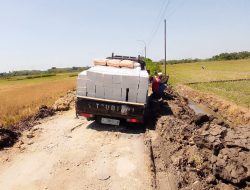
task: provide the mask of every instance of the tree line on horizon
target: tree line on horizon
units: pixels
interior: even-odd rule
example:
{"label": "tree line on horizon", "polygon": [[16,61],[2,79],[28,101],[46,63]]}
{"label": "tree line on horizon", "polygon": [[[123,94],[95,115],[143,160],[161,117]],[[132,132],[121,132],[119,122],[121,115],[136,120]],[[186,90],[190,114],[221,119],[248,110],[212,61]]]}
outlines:
{"label": "tree line on horizon", "polygon": [[[223,53],[216,55],[210,58],[204,59],[197,59],[199,58],[191,59],[187,59],[171,60],[167,60],[167,64],[171,64],[188,63],[192,63],[202,61],[222,61],[233,60],[246,59],[250,58],[250,52],[246,51],[244,51],[240,52],[224,53]],[[159,60],[161,61],[155,62],[157,63],[164,64],[164,60]]]}
{"label": "tree line on horizon", "polygon": [[[90,67],[80,67],[62,68],[52,67],[51,69],[45,70],[44,71],[40,70],[28,70],[12,71],[8,72],[0,73],[0,78],[6,78],[16,76],[27,76],[37,75],[41,75],[41,77],[52,76],[56,75],[58,73],[73,73],[80,72],[89,68]],[[30,77],[32,78],[34,78],[35,77]]]}

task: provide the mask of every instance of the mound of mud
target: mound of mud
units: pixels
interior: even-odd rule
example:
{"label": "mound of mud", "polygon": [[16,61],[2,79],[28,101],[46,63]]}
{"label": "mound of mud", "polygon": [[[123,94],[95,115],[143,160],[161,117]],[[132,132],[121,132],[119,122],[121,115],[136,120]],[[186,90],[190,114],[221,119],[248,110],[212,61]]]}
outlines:
{"label": "mound of mud", "polygon": [[37,113],[32,116],[28,117],[11,127],[14,131],[18,131],[20,132],[24,130],[28,130],[29,129],[38,123],[41,119],[55,115],[56,111],[66,111],[70,109],[73,105],[75,98],[75,92],[73,91],[68,91],[66,95],[61,97],[62,98],[58,99],[52,107],[49,107],[45,105],[40,106],[40,107]]}
{"label": "mound of mud", "polygon": [[7,129],[1,128],[0,129],[0,149],[2,149],[2,148],[11,146],[15,143],[18,138],[19,134]]}
{"label": "mound of mud", "polygon": [[66,95],[57,100],[52,107],[54,111],[66,111],[70,109],[70,107],[72,107],[75,101],[75,92],[73,91],[68,91]]}
{"label": "mound of mud", "polygon": [[31,128],[38,123],[39,120],[48,117],[52,116],[56,113],[55,112],[52,108],[45,106],[47,105],[41,105],[37,113],[34,115],[27,118],[23,120],[11,127],[14,131],[18,131],[21,132],[25,130],[27,130]]}
{"label": "mound of mud", "polygon": [[172,110],[172,114],[166,115],[161,115],[158,119],[156,126],[157,137],[152,143],[156,167],[156,173],[171,173],[176,174],[176,182],[178,189],[250,189],[250,126],[240,126],[234,128],[212,116],[202,115],[197,115],[189,108],[186,100],[178,95],[170,88],[168,94],[175,98],[165,101],[165,106]]}
{"label": "mound of mud", "polygon": [[44,105],[42,105],[39,109],[37,113],[34,115],[24,119],[14,125],[9,127],[11,130],[5,128],[1,128],[0,126],[0,149],[14,145],[15,143],[21,135],[21,134],[24,130],[28,130],[34,126],[34,125],[38,124],[40,119],[51,116],[55,114],[55,111],[51,108],[48,107]]}
{"label": "mound of mud", "polygon": [[52,108],[45,106],[47,105],[42,105],[39,109],[39,111],[35,114],[34,119],[35,120],[42,119],[46,117],[52,116],[56,113],[55,112]]}

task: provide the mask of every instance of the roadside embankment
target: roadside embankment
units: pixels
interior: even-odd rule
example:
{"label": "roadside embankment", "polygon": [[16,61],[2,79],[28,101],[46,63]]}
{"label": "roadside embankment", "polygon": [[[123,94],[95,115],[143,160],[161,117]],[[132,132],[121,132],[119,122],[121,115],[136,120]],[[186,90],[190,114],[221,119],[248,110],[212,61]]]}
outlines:
{"label": "roadside embankment", "polygon": [[[166,181],[172,181],[173,185],[172,189],[250,189],[250,126],[242,125],[235,127],[229,125],[222,120],[211,115],[201,114],[196,115],[195,113],[188,105],[187,99],[182,97],[170,88],[168,91],[168,100],[163,100],[163,105],[162,110],[157,119],[156,128],[154,132],[148,132],[152,140],[153,157],[155,165],[156,181],[158,189],[162,189],[165,185]],[[167,112],[163,110],[168,110]]]}
{"label": "roadside embankment", "polygon": [[33,115],[28,117],[13,125],[8,127],[8,129],[7,129],[0,127],[0,149],[11,146],[16,142],[21,135],[21,133],[25,130],[30,130],[34,125],[39,124],[41,119],[52,116],[57,112],[62,111],[66,111],[74,107],[75,97],[75,91],[69,91],[65,94],[67,95],[62,96],[56,101],[52,107],[49,107],[45,105],[41,105],[38,111],[38,112]]}
{"label": "roadside embankment", "polygon": [[250,111],[247,109],[236,105],[230,102],[223,100],[220,98],[213,95],[195,90],[187,86],[181,85],[179,85],[174,88],[180,95],[197,103],[205,105],[209,108],[215,112],[217,112],[221,117],[237,126],[240,125],[250,125]]}

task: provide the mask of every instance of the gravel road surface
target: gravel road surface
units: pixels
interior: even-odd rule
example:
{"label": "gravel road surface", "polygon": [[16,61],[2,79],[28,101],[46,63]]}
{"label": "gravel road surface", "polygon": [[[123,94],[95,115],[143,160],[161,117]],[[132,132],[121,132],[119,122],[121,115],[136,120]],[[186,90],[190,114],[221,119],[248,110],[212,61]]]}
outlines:
{"label": "gravel road surface", "polygon": [[74,115],[74,109],[43,120],[41,124],[37,125],[30,130],[24,133],[20,141],[14,147],[0,151],[0,186],[1,190],[5,190],[54,189],[116,189],[151,189],[150,179],[150,175],[144,143],[144,133],[143,129],[133,129],[128,126],[115,127],[102,125],[82,119],[76,119]]}

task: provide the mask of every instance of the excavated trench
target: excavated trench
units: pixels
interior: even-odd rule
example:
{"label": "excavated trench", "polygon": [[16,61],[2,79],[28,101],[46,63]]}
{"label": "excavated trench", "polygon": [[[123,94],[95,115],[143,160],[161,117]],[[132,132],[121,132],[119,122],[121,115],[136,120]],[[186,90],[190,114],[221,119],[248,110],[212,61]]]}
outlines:
{"label": "excavated trench", "polygon": [[[233,126],[228,122],[217,117],[212,111],[185,99],[178,95],[173,89],[169,88],[167,92],[166,98],[162,100],[162,107],[157,117],[155,132],[157,137],[152,137],[152,141],[153,157],[155,165],[155,169],[156,185],[158,189],[162,189],[166,184],[168,174],[174,174],[174,184],[172,189],[250,189],[250,126]],[[149,131],[148,136],[153,135]]]}
{"label": "excavated trench", "polygon": [[214,112],[208,108],[202,105],[198,104],[191,100],[188,100],[188,106],[196,113],[194,114],[199,114],[214,115],[215,117],[215,112]]}

